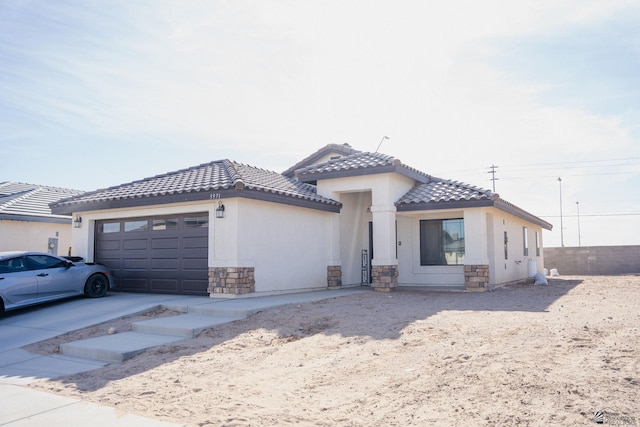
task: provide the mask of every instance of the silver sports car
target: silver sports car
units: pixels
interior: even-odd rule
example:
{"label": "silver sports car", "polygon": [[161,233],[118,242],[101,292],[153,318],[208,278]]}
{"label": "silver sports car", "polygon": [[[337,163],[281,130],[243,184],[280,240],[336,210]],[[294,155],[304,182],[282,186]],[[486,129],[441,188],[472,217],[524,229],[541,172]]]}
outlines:
{"label": "silver sports car", "polygon": [[0,252],[0,311],[4,311],[84,294],[89,297],[95,298],[104,296],[113,284],[113,276],[110,270],[103,265],[91,263],[78,262],[75,258],[68,259],[39,252],[17,251],[15,252]]}

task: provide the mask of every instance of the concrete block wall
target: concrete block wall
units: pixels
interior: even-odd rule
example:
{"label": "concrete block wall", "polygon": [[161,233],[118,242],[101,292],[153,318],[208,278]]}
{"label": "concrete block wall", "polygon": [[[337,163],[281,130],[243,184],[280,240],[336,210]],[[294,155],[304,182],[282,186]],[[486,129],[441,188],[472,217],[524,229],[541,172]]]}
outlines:
{"label": "concrete block wall", "polygon": [[573,275],[592,274],[597,275],[633,273],[640,273],[640,245],[633,246],[592,246],[544,248],[544,267],[548,269],[556,268],[561,275]]}

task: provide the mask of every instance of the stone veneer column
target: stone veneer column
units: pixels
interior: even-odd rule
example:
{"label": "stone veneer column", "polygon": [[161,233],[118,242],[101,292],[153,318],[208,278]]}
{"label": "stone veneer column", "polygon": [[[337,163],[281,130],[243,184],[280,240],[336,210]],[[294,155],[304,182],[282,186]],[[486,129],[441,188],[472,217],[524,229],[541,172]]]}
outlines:
{"label": "stone veneer column", "polygon": [[208,291],[211,296],[215,296],[215,294],[228,294],[235,295],[251,293],[255,292],[254,267],[209,267],[209,282]]}
{"label": "stone veneer column", "polygon": [[342,286],[342,270],[340,264],[335,266],[327,266],[327,282],[328,288],[334,289]]}
{"label": "stone veneer column", "polygon": [[372,265],[372,281],[371,285],[373,289],[377,291],[388,292],[394,290],[398,284],[398,265]]}
{"label": "stone veneer column", "polygon": [[482,292],[489,290],[489,265],[483,265],[464,265],[464,273],[465,287],[467,291]]}

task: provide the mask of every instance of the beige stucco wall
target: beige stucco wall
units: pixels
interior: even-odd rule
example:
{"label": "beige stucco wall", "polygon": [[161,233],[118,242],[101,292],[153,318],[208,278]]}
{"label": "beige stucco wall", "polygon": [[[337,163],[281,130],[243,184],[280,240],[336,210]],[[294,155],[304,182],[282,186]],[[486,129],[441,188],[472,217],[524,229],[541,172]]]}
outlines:
{"label": "beige stucco wall", "polygon": [[[463,210],[440,210],[438,211],[407,213],[403,212],[398,217],[398,256],[399,262],[398,266],[399,274],[398,281],[399,285],[436,285],[443,286],[464,284],[464,271],[463,266],[420,266],[420,245],[419,224],[420,220],[464,218]],[[465,221],[465,243],[472,238],[466,234],[470,232]]]}
{"label": "beige stucco wall", "polygon": [[237,266],[255,268],[256,293],[323,288],[327,287],[327,263],[330,241],[328,232],[332,217],[339,214],[312,209],[241,198],[236,198],[225,202],[225,218],[215,221],[213,258],[209,260],[212,267]]}
{"label": "beige stucco wall", "polygon": [[343,204],[340,216],[340,257],[343,277],[342,278],[343,285],[356,285],[361,283],[362,250],[369,250],[369,222],[372,221],[372,213],[370,212],[371,200],[371,192],[346,193],[340,194],[340,200]]}
{"label": "beige stucco wall", "polygon": [[31,221],[0,220],[0,251],[21,250],[31,250],[35,251],[48,252],[48,244],[49,238],[58,238],[58,253],[55,255],[67,255],[69,246],[72,246],[72,226],[70,220],[68,224],[37,222]]}
{"label": "beige stucco wall", "polygon": [[[474,208],[468,209],[407,213],[403,212],[398,215],[398,237],[399,285],[464,285],[464,271],[462,266],[420,266],[419,220],[464,218],[465,231],[465,265],[490,265],[490,284],[495,285],[515,281],[528,277],[528,263],[530,259],[536,261],[536,272],[542,272],[543,266],[542,232],[541,228],[522,219],[494,208]],[[526,225],[529,242],[529,256],[524,256],[523,229]],[[504,259],[503,231],[508,232],[508,260]],[[540,240],[540,255],[536,256],[536,230]]]}
{"label": "beige stucco wall", "polygon": [[[522,279],[529,277],[529,259],[536,262],[536,272],[543,272],[543,260],[544,254],[542,236],[542,228],[515,216],[494,208],[486,208],[488,237],[487,250],[491,263],[494,267],[490,269],[490,284],[498,285]],[[526,225],[529,244],[529,254],[524,256],[524,240],[523,229]],[[508,238],[508,256],[505,260],[504,249],[504,234],[506,230]],[[536,231],[538,232],[540,244],[540,254],[536,256]]]}
{"label": "beige stucco wall", "polygon": [[317,194],[343,202],[343,208],[339,216],[333,218],[334,223],[330,227],[332,245],[331,245],[333,264],[342,266],[344,285],[360,284],[362,249],[368,249],[368,223],[373,221],[373,239],[374,245],[372,265],[397,265],[395,233],[396,221],[396,211],[395,202],[415,184],[414,180],[396,173],[377,174],[321,180],[318,184]]}
{"label": "beige stucco wall", "polygon": [[[83,217],[83,228],[74,229],[74,254],[93,261],[94,243],[93,231],[97,220],[163,215],[176,213],[209,212],[209,267],[255,267],[256,292],[270,292],[322,288],[327,286],[328,233],[330,218],[338,214],[280,204],[241,198],[227,199],[133,209],[117,209],[93,212],[75,212]],[[215,218],[215,211],[221,201],[225,206],[224,218]]]}

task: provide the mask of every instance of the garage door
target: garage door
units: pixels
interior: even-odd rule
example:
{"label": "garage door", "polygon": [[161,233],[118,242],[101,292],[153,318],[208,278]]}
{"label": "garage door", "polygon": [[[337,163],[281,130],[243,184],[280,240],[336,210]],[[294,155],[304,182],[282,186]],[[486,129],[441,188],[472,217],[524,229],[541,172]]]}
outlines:
{"label": "garage door", "polygon": [[204,213],[97,221],[95,233],[96,238],[95,259],[111,268],[116,276],[117,290],[132,292],[208,295],[208,234],[209,226],[208,213]]}

